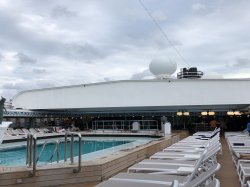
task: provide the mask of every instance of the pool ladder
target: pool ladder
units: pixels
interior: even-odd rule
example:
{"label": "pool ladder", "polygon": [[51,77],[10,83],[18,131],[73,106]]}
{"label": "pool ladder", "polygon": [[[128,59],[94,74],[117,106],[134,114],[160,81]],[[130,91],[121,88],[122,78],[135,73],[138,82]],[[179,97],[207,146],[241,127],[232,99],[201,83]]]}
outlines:
{"label": "pool ladder", "polygon": [[[49,141],[45,141],[41,150],[38,157],[37,156],[37,138],[35,134],[28,134],[27,137],[27,142],[26,161],[26,165],[29,167],[33,167],[33,171],[32,171],[30,176],[35,176],[37,168],[37,163],[43,152],[48,142]],[[78,154],[78,165],[77,169],[73,169],[73,173],[77,173],[81,171],[81,164],[82,148],[81,135],[80,133],[70,132],[66,132],[64,138],[64,162],[66,163],[67,161],[67,148],[68,136],[70,136],[70,140],[69,138],[70,144],[70,162],[73,166],[74,162],[74,135],[77,135],[79,139]],[[63,140],[56,140],[55,143],[55,148],[49,160],[50,161],[52,160],[55,154],[56,154],[57,158],[57,163],[59,163],[59,145]]]}
{"label": "pool ladder", "polygon": [[[52,161],[53,158],[56,153],[57,160],[56,158],[58,164],[59,162],[59,144],[63,141],[59,139],[59,140],[52,141],[54,144],[55,142],[55,148],[49,160],[47,161]],[[51,141],[44,140],[46,141],[43,143],[43,146],[40,152],[38,158],[37,156],[36,162],[38,162],[45,148],[48,143],[51,143]]]}

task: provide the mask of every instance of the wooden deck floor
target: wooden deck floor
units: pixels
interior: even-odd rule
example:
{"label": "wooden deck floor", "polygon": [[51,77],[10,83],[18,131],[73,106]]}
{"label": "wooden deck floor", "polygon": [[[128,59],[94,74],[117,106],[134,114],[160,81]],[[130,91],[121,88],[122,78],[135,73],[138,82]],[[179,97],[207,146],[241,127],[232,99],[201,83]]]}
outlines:
{"label": "wooden deck floor", "polygon": [[239,187],[241,186],[239,180],[234,163],[233,163],[229,148],[227,143],[224,137],[221,137],[221,141],[222,147],[223,152],[222,155],[218,155],[218,161],[221,165],[221,169],[219,171],[216,176],[220,181],[221,185],[221,187]]}

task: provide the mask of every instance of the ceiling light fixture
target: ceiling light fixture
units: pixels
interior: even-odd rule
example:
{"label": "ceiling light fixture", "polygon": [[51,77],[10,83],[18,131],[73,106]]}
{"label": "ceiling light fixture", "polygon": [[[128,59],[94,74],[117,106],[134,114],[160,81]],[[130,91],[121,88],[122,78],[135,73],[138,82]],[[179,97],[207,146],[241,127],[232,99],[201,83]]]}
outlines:
{"label": "ceiling light fixture", "polygon": [[202,111],[204,112],[201,112],[202,117],[203,116],[208,115],[208,112],[206,111]]}

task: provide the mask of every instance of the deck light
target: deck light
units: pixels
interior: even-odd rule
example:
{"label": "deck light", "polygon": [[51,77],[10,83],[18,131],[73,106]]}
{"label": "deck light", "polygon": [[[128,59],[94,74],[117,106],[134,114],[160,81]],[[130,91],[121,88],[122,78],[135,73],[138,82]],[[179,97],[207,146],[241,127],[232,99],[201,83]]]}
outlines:
{"label": "deck light", "polygon": [[189,116],[190,115],[189,112],[183,112],[184,117],[185,116]]}
{"label": "deck light", "polygon": [[215,112],[214,111],[210,111],[209,110],[208,115],[211,116],[215,115]]}
{"label": "deck light", "polygon": [[228,110],[227,115],[234,115],[234,112],[233,111],[229,111]]}
{"label": "deck light", "polygon": [[239,111],[235,111],[233,112],[235,116],[236,115],[240,116],[241,114],[241,112]]}
{"label": "deck light", "polygon": [[202,117],[203,116],[208,115],[208,112],[206,111],[202,111],[204,112],[201,112]]}
{"label": "deck light", "polygon": [[177,116],[182,116],[184,114],[181,112],[177,112],[177,114],[176,112]]}

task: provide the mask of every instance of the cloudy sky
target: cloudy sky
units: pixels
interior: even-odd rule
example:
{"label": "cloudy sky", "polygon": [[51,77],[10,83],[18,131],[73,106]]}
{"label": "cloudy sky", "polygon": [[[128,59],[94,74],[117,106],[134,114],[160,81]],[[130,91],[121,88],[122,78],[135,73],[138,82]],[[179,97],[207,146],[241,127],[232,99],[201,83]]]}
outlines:
{"label": "cloudy sky", "polygon": [[141,0],[178,50],[183,55],[187,62],[182,60],[173,49],[141,5],[138,0],[4,0],[0,0],[0,94],[10,99],[21,90],[105,81],[128,79],[143,79],[151,76],[147,66],[151,60],[158,57],[176,61],[179,68],[187,66],[196,66],[207,74],[222,74],[224,78],[250,78],[250,0],[244,0],[160,0]]}

